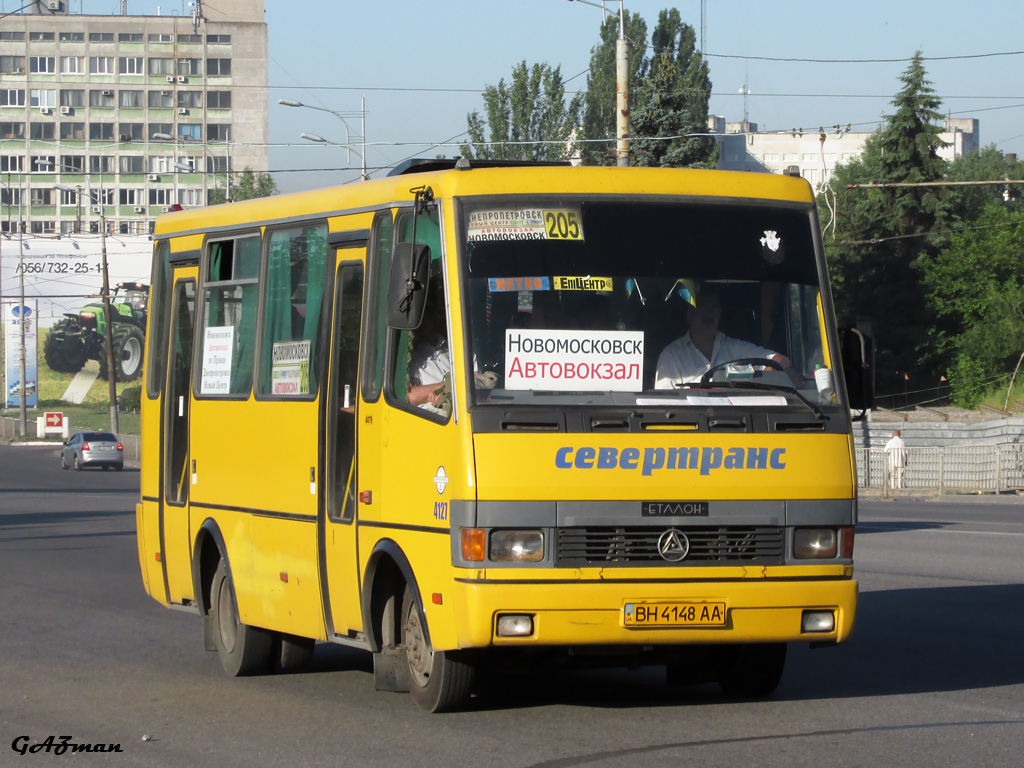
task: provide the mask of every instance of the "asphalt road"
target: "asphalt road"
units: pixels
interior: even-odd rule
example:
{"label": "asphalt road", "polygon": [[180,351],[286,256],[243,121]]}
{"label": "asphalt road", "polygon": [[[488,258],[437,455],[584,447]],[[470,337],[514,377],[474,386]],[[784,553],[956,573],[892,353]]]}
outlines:
{"label": "asphalt road", "polygon": [[[0,446],[0,766],[71,764],[95,766],[505,766],[543,768],[654,766],[898,766],[1019,766],[1024,758],[1024,504],[1015,499],[863,501],[855,555],[862,594],[857,626],[850,644],[830,649],[794,648],[778,693],[769,701],[735,702],[724,699],[713,685],[679,692],[663,685],[661,670],[576,672],[520,678],[466,712],[450,715],[423,715],[407,695],[375,693],[367,654],[318,644],[310,673],[229,680],[213,654],[202,651],[199,617],[163,608],[142,592],[134,533],[137,472],[61,472],[55,447]],[[11,746],[41,744],[50,736],[80,744],[119,744],[122,752],[56,755],[43,750],[22,755]]]}

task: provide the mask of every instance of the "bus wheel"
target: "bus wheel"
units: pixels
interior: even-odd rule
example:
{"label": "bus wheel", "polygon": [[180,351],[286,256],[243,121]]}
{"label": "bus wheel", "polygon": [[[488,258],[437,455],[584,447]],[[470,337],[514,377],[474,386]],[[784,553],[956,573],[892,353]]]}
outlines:
{"label": "bus wheel", "polygon": [[243,624],[239,620],[232,582],[225,563],[222,559],[215,573],[211,588],[211,609],[213,618],[215,642],[219,658],[224,669],[230,676],[245,676],[266,671],[269,665],[272,642],[271,634],[263,630]]}
{"label": "bus wheel", "polygon": [[442,712],[456,710],[467,701],[470,695],[474,674],[474,667],[465,653],[433,650],[427,638],[425,621],[422,612],[412,594],[411,590],[407,587],[404,594],[402,612],[402,639],[409,675],[409,690],[418,707],[429,712]]}
{"label": "bus wheel", "polygon": [[717,649],[715,664],[719,685],[727,696],[739,698],[754,698],[765,697],[773,693],[780,681],[785,664],[787,647],[785,643],[726,645]]}

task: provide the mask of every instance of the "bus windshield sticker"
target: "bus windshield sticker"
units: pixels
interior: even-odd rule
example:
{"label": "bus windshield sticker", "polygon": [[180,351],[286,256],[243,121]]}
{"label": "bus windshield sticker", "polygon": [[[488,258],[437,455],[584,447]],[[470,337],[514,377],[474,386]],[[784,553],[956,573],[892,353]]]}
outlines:
{"label": "bus windshield sticker", "polygon": [[521,208],[519,209],[505,209],[483,210],[471,212],[469,216],[467,238],[469,242],[521,240],[556,240],[583,241],[583,231],[579,209],[559,209]]}
{"label": "bus windshield sticker", "polygon": [[505,389],[512,390],[641,392],[642,388],[642,373],[644,358],[644,333],[639,331],[528,330],[509,328],[506,332],[505,353]]}
{"label": "bus windshield sticker", "polygon": [[225,326],[223,327],[207,327],[205,331],[202,369],[200,387],[200,394],[228,394],[230,390],[230,384],[232,365],[234,326]]}
{"label": "bus windshield sticker", "polygon": [[279,395],[300,395],[309,393],[309,374],[310,340],[275,342],[272,351],[272,394]]}
{"label": "bus windshield sticker", "polygon": [[488,278],[488,292],[497,292],[526,291],[539,290],[551,290],[551,281],[547,276],[537,277],[496,277]]}
{"label": "bus windshield sticker", "polygon": [[613,278],[609,277],[599,277],[588,275],[584,276],[556,276],[552,278],[552,284],[555,290],[566,291],[578,291],[609,292],[613,290]]}

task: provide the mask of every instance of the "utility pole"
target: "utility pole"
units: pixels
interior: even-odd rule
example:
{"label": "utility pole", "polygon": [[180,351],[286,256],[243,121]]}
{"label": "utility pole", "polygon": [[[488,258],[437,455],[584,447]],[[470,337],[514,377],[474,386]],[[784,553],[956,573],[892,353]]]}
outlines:
{"label": "utility pole", "polygon": [[[107,367],[108,395],[109,399],[111,432],[118,436],[119,430],[117,404],[116,382],[117,376],[114,364],[112,327],[113,323],[112,310],[110,299],[108,261],[106,243],[106,230],[105,211],[101,208],[100,220],[101,230],[102,278],[102,287],[105,323],[105,347]],[[101,186],[101,196],[103,191]]]}
{"label": "utility pole", "polygon": [[619,36],[616,43],[616,107],[617,119],[616,166],[621,167],[629,167],[629,75],[628,46],[624,33],[624,12],[622,0],[620,0],[619,19]]}

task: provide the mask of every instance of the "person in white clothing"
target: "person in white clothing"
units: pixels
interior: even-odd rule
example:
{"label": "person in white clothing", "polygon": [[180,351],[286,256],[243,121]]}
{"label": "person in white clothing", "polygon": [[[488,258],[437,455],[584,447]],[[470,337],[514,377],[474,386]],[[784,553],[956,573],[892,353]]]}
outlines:
{"label": "person in white clothing", "polygon": [[891,438],[885,445],[884,452],[886,457],[890,488],[895,489],[902,489],[904,485],[904,476],[907,463],[907,454],[905,441],[901,437],[901,430],[895,430]]}
{"label": "person in white clothing", "polygon": [[718,295],[712,289],[706,288],[695,296],[696,305],[687,306],[688,332],[665,347],[657,362],[655,382],[655,389],[672,389],[683,383],[696,382],[713,366],[744,358],[770,359],[776,361],[790,377],[796,386],[801,387],[802,383],[789,358],[782,354],[746,341],[729,337],[718,330],[721,317],[721,305]]}

